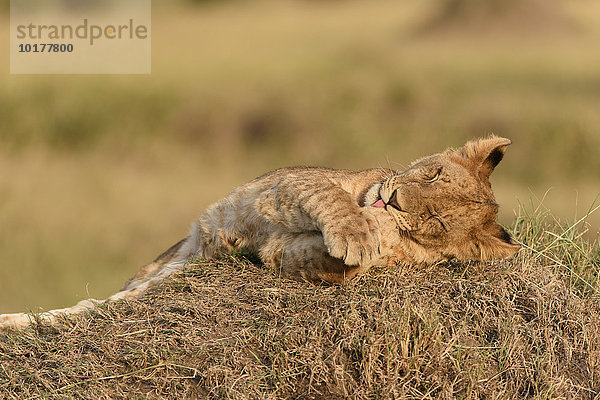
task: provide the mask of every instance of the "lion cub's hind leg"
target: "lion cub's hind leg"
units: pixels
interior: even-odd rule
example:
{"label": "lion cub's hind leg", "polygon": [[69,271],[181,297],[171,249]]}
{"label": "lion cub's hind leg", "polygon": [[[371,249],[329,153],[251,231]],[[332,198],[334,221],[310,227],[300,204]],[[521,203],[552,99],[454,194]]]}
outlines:
{"label": "lion cub's hind leg", "polygon": [[278,274],[284,277],[300,280],[306,280],[315,282],[322,281],[341,284],[360,273],[369,269],[371,267],[358,267],[345,265],[343,260],[335,258],[329,255],[320,232],[309,232],[299,233],[279,232],[271,235],[260,249],[259,255],[264,264],[271,268]]}

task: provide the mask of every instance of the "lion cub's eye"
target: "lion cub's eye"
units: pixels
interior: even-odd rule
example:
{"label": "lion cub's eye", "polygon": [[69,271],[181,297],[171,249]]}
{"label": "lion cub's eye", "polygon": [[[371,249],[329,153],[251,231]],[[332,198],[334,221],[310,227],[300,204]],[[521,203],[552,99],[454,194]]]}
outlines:
{"label": "lion cub's eye", "polygon": [[438,169],[433,175],[427,176],[425,178],[426,183],[432,183],[438,180],[441,174],[442,168],[438,168]]}

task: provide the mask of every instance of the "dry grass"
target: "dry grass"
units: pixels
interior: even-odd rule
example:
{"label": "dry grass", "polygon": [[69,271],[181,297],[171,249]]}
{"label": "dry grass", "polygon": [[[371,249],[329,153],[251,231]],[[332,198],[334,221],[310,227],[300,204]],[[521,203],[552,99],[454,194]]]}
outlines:
{"label": "dry grass", "polygon": [[489,264],[449,264],[423,268],[399,267],[389,270],[379,269],[346,286],[316,286],[277,278],[261,266],[240,258],[198,263],[139,300],[108,305],[96,313],[65,322],[60,328],[37,325],[31,330],[9,334],[0,339],[0,390],[6,398],[265,398],[519,398],[562,398],[595,399],[600,395],[600,256],[597,244],[584,241],[577,234],[577,226],[562,228],[538,210],[531,213],[523,212],[514,229],[526,247],[513,260]]}

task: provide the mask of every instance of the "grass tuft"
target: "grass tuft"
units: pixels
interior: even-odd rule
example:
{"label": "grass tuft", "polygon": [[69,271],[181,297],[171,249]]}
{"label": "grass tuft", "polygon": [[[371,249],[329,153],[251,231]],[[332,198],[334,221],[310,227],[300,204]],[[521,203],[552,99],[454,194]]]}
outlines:
{"label": "grass tuft", "polygon": [[554,269],[554,274],[559,276],[581,295],[587,295],[599,297],[600,253],[597,239],[590,241],[587,237],[589,233],[587,221],[591,215],[599,210],[600,206],[594,201],[584,216],[572,222],[566,223],[553,216],[541,203],[535,208],[532,204],[528,207],[521,205],[513,229],[513,234],[517,237],[517,241],[524,247],[519,256],[522,264],[543,262],[548,267]]}

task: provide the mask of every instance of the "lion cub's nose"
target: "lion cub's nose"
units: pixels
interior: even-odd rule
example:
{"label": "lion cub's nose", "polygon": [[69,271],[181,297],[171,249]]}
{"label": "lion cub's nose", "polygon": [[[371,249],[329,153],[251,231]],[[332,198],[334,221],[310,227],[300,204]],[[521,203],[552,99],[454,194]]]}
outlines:
{"label": "lion cub's nose", "polygon": [[398,202],[397,195],[397,188],[392,194],[390,197],[390,198],[387,203],[387,205],[389,205],[398,210],[399,211],[403,211],[401,207]]}

